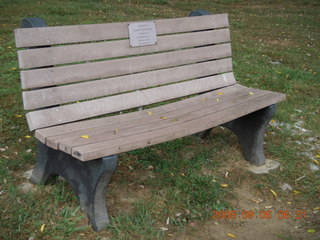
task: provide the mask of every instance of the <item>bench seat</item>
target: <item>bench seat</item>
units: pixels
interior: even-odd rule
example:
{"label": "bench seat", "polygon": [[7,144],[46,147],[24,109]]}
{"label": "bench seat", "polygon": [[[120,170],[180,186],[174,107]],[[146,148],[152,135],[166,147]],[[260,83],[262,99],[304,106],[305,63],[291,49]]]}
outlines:
{"label": "bench seat", "polygon": [[113,116],[73,123],[47,128],[36,130],[36,137],[42,142],[55,149],[63,151],[83,161],[91,160],[156,144],[192,134],[217,126],[243,116],[281,101],[285,98],[284,94],[244,87],[237,84],[213,91],[212,91],[180,101],[140,111]]}

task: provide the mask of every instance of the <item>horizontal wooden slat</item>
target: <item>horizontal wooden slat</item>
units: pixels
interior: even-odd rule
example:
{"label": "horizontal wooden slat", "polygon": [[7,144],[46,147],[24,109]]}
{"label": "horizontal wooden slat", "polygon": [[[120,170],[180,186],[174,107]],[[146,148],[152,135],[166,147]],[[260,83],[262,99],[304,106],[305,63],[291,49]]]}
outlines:
{"label": "horizontal wooden slat", "polygon": [[[92,24],[88,25],[62,26],[55,27],[15,29],[16,46],[19,48],[24,47],[42,46],[51,45],[69,43],[85,42],[107,40],[113,39],[128,38],[128,23],[125,22],[121,23]],[[219,14],[215,15],[179,18],[155,20],[157,35],[192,31],[228,27],[228,18],[227,14]]]}
{"label": "horizontal wooden slat", "polygon": [[[112,124],[125,122],[133,120],[140,119],[147,116],[149,109],[145,109],[147,110],[133,112],[129,113],[95,119],[70,123],[36,130],[35,133],[36,138],[42,142],[42,143],[46,144],[46,139],[56,136],[84,130],[85,129],[94,128]],[[183,108],[194,105],[203,99],[212,99],[216,96],[217,92],[223,92],[223,95],[232,94],[238,91],[248,89],[238,84],[235,84],[216,91],[211,91],[208,93],[206,93],[179,101],[168,104],[163,105],[153,108],[152,111],[156,111],[158,113],[164,113],[173,110]]]}
{"label": "horizontal wooden slat", "polygon": [[195,115],[188,120],[170,125],[164,128],[160,127],[149,131],[145,131],[140,134],[136,134],[96,143],[83,145],[72,149],[72,155],[77,158],[83,161],[95,159],[101,157],[120,153],[152,145],[171,140],[205,130],[243,116],[260,109],[283,100],[285,95],[272,92],[268,92],[266,95],[258,96],[248,94],[248,99],[242,99],[236,100],[217,111],[210,112],[209,114]]}
{"label": "horizontal wooden slat", "polygon": [[232,71],[232,62],[231,58],[188,65],[187,65],[174,68],[164,69],[135,74],[128,75],[112,78],[81,83],[30,91],[23,92],[23,101],[25,109],[34,109],[76,101],[109,95],[144,88],[176,82],[220,73]]}
{"label": "horizontal wooden slat", "polygon": [[[249,89],[245,88],[241,90],[237,88],[237,91],[233,92],[234,86],[216,91],[212,91],[208,94],[203,95],[202,98],[198,98],[186,105],[176,105],[176,108],[168,106],[162,109],[149,109],[144,115],[140,115],[140,118],[132,118],[132,113],[125,114],[121,122],[117,122],[110,124],[99,125],[98,127],[90,127],[90,128],[54,136],[46,138],[46,144],[54,149],[58,149],[58,143],[63,147],[59,149],[71,154],[71,148],[85,144],[89,144],[110,139],[114,139],[119,137],[132,135],[134,133],[140,133],[144,131],[149,131],[153,128],[161,127],[165,127],[165,124],[174,124],[177,122],[183,121],[195,114],[199,116],[210,111],[215,111],[220,107],[224,106],[225,102],[231,102],[240,98],[248,98]],[[79,137],[83,135],[90,135],[89,139],[85,140]],[[169,121],[162,121],[161,117],[166,117]],[[114,133],[115,129],[118,129],[118,133]],[[147,114],[151,111],[152,115]],[[216,95],[218,91],[220,95]]]}
{"label": "horizontal wooden slat", "polygon": [[221,87],[230,85],[236,83],[232,73],[228,73],[215,76],[203,78],[195,80],[173,84],[165,86],[138,91],[125,94],[78,103],[61,106],[27,113],[27,118],[30,130],[56,125],[79,120],[128,109],[155,103],[167,100],[202,92]]}
{"label": "horizontal wooden slat", "polygon": [[201,32],[197,32],[160,36],[157,40],[157,44],[143,47],[138,47],[132,48],[129,44],[129,40],[124,40],[92,43],[64,46],[32,49],[22,50],[18,51],[18,55],[20,68],[32,68],[77,62],[100,59],[112,58],[116,57],[125,56],[170,50],[211,44],[221,43],[230,41],[230,36],[229,29],[221,29],[215,30]]}
{"label": "horizontal wooden slat", "polygon": [[38,69],[26,71],[21,71],[21,81],[23,89],[30,88],[35,88],[62,84],[83,81],[91,79],[95,79],[116,76],[157,69],[193,63],[208,60],[230,57],[231,55],[231,46],[229,43],[223,44],[211,46],[164,53],[160,53],[156,55],[149,55],[105,61],[80,64],[50,68]]}

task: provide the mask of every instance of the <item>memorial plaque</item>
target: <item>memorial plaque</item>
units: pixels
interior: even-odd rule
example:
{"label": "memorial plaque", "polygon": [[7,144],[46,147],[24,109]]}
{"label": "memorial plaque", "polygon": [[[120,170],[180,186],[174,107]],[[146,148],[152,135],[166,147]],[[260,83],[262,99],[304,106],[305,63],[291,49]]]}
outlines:
{"label": "memorial plaque", "polygon": [[145,22],[129,23],[129,32],[130,46],[133,47],[145,46],[149,45],[153,45],[157,43],[156,29],[154,21],[148,21],[150,22]]}

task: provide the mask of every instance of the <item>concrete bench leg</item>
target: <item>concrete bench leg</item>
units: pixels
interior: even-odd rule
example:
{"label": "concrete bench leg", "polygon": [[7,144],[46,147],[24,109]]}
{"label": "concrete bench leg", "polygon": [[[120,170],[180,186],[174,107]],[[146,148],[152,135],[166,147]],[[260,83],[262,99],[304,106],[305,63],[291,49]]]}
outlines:
{"label": "concrete bench leg", "polygon": [[38,147],[38,152],[36,164],[31,177],[31,181],[36,184],[47,184],[59,175],[65,178],[67,182],[71,185],[80,203],[82,209],[86,212],[94,230],[99,231],[105,228],[109,221],[105,198],[106,200],[107,187],[112,175],[116,168],[117,164],[117,155],[112,156],[85,162],[80,161],[65,153],[51,148],[39,142]]}
{"label": "concrete bench leg", "polygon": [[222,125],[227,128],[234,132],[237,136],[242,147],[243,153],[246,159],[253,164],[259,166],[264,165],[266,162],[263,145],[264,141],[264,135],[268,124],[272,118],[275,114],[276,110],[276,105],[272,105],[270,106],[252,113]]}

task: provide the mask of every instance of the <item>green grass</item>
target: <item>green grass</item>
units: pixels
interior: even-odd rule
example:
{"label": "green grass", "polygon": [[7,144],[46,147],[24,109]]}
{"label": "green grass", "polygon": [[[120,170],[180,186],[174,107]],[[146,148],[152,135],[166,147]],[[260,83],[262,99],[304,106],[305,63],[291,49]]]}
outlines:
{"label": "green grass", "polygon": [[[53,1],[1,0],[0,8],[0,148],[5,150],[0,152],[0,200],[0,239],[27,239],[31,237],[38,239],[101,239],[106,236],[115,239],[170,239],[185,231],[193,231],[189,223],[196,223],[200,226],[211,220],[210,211],[230,208],[230,200],[236,197],[233,190],[242,183],[249,183],[264,196],[270,196],[270,189],[276,190],[282,202],[291,201],[296,208],[307,207],[309,211],[320,206],[320,189],[319,172],[312,172],[308,165],[320,159],[319,138],[320,134],[319,117],[320,96],[319,59],[320,53],[319,0],[291,1],[258,0],[242,1],[234,0],[204,1],[188,0],[183,1],[169,0],[137,0],[127,1],[121,0],[87,1],[83,0],[63,1]],[[18,187],[24,180],[22,174],[33,167],[36,148],[35,139],[24,138],[29,135],[22,105],[18,66],[13,33],[13,29],[18,28],[21,20],[26,17],[43,17],[50,26],[155,19],[187,16],[193,9],[206,9],[214,13],[229,13],[232,40],[234,71],[237,79],[242,85],[287,93],[287,101],[279,103],[274,125],[269,127],[266,137],[266,157],[279,161],[282,168],[267,175],[254,175],[240,169],[233,170],[229,178],[225,178],[225,171],[242,159],[236,139],[230,132],[217,128],[205,141],[189,137],[120,155],[120,164],[111,187],[108,201],[110,205],[111,225],[101,233],[94,233],[87,224],[86,216],[80,211],[78,203],[70,187],[64,182],[39,188],[35,193],[23,194]],[[137,194],[137,198],[127,206],[117,199],[125,191],[132,195]],[[279,187],[283,183],[288,183],[301,193],[282,192]],[[317,220],[311,220],[308,227],[320,231]],[[281,239],[296,239],[289,233]],[[229,188],[221,188],[221,183],[228,184]],[[39,230],[44,223],[44,232]],[[306,128],[308,132],[303,132],[300,128]],[[169,228],[164,232],[161,227]]]}

